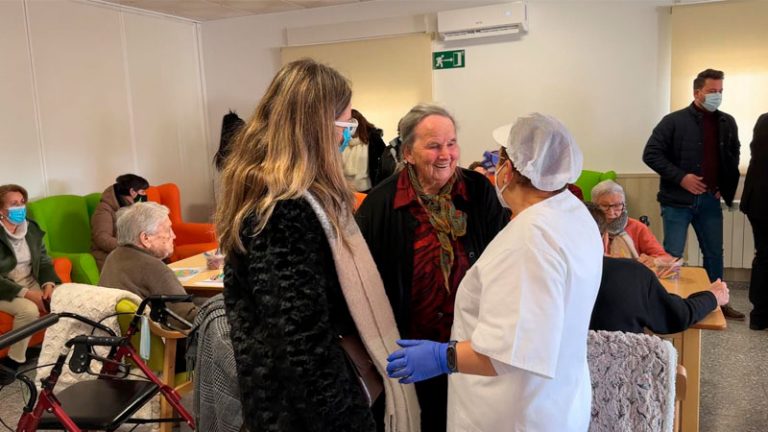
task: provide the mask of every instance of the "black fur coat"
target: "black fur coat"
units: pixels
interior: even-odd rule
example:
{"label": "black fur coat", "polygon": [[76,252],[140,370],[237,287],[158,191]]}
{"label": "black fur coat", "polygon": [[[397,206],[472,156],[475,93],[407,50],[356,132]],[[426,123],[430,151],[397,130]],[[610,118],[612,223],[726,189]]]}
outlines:
{"label": "black fur coat", "polygon": [[247,250],[245,254],[230,254],[225,268],[224,291],[225,303],[236,361],[245,424],[250,431],[372,431],[376,429],[373,418],[351,369],[338,342],[338,335],[356,331],[342,294],[329,245],[319,221],[308,203],[300,199],[279,202],[264,230],[256,237],[251,236],[253,221],[247,220],[241,238]]}

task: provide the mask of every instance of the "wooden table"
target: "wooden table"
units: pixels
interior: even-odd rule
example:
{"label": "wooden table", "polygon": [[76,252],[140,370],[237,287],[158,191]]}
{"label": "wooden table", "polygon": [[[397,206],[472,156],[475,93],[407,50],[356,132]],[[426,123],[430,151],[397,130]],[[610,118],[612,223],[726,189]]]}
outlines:
{"label": "wooden table", "polygon": [[191,294],[202,297],[211,297],[222,292],[222,286],[201,286],[197,285],[198,282],[210,280],[211,278],[221,274],[221,270],[207,270],[206,265],[206,259],[202,253],[185,259],[174,262],[168,265],[171,269],[194,268],[201,272],[186,280],[181,281],[182,285],[190,295]]}
{"label": "wooden table", "polygon": [[[700,384],[701,348],[701,330],[724,330],[727,326],[725,318],[719,306],[702,320],[685,331],[672,336],[674,345],[678,352],[679,361],[685,368],[687,372],[687,387],[685,397],[682,403],[680,418],[680,431],[685,432],[699,432]],[[682,267],[679,278],[675,280],[666,279],[660,280],[669,293],[673,293],[685,298],[694,293],[705,290],[711,285],[704,269],[699,267]]]}

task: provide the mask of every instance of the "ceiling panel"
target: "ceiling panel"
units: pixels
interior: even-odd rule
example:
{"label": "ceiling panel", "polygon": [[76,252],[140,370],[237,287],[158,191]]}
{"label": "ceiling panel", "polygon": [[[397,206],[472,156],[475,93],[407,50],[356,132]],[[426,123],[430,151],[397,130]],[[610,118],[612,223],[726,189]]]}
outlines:
{"label": "ceiling panel", "polygon": [[260,14],[281,12],[293,10],[302,9],[302,6],[296,5],[280,0],[260,0],[256,1],[250,0],[211,0],[225,7],[245,12],[249,14]]}
{"label": "ceiling panel", "polygon": [[157,12],[198,21],[205,21],[260,14],[276,13],[309,8],[314,8],[356,3],[370,0],[102,0],[108,3],[120,4],[134,8]]}

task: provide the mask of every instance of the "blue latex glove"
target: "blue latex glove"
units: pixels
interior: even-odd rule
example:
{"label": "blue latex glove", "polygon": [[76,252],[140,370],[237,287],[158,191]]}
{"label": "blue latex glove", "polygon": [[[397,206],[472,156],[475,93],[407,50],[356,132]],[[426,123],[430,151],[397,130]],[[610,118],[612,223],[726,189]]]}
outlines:
{"label": "blue latex glove", "polygon": [[390,378],[399,378],[400,384],[408,384],[425,380],[440,375],[450,373],[447,363],[447,351],[448,343],[442,343],[426,340],[398,340],[397,342],[403,349],[396,351],[388,356],[387,372]]}

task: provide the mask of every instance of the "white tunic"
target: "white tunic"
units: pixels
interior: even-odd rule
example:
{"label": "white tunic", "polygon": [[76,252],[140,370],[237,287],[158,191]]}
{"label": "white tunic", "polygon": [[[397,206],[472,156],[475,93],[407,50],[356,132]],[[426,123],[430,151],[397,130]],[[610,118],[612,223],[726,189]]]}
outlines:
{"label": "white tunic", "polygon": [[497,432],[512,431],[587,431],[590,419],[591,385],[586,356],[589,321],[601,279],[603,246],[596,224],[581,201],[565,191],[523,210],[497,235],[463,279],[457,292],[452,340],[470,340],[475,351],[490,357],[499,376],[487,377],[457,373],[449,376],[448,430]]}

